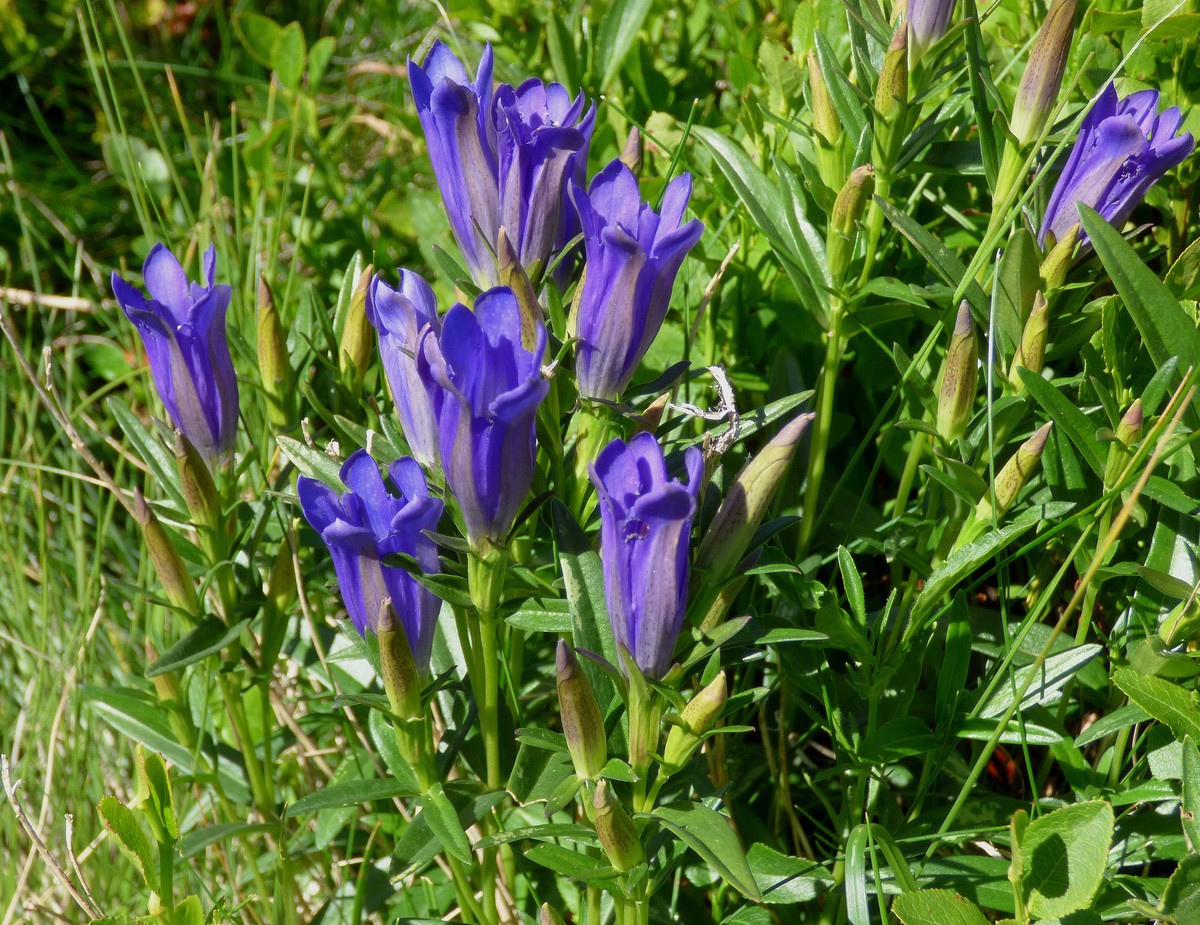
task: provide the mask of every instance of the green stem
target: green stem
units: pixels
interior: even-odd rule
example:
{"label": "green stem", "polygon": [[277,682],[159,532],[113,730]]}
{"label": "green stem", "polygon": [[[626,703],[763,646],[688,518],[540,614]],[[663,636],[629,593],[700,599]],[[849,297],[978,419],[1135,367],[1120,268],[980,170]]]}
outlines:
{"label": "green stem", "polygon": [[264,781],[262,768],[254,748],[241,698],[234,688],[234,679],[228,675],[222,674],[219,680],[219,685],[228,715],[233,725],[243,756],[254,802],[260,813],[265,819],[273,819],[275,814],[273,801],[269,799]]}
{"label": "green stem", "polygon": [[799,553],[798,558],[806,552],[816,525],[821,485],[825,471],[827,450],[831,427],[835,391],[845,345],[841,329],[843,310],[840,300],[835,300],[831,308],[830,328],[826,335],[826,349],[821,381],[819,385],[817,414],[813,422],[812,440],[810,446],[803,513],[800,529]]}

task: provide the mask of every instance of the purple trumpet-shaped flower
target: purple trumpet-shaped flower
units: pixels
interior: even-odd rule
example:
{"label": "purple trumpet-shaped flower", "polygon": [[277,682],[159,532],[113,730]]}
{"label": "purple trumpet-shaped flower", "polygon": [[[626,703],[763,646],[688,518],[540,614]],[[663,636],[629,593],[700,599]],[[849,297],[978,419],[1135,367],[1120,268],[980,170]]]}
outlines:
{"label": "purple trumpet-shaped flower", "polygon": [[588,148],[595,116],[594,106],[584,112],[585,99],[581,93],[572,100],[564,87],[556,83],[546,85],[532,78],[516,89],[501,85],[495,96],[495,120],[498,154],[501,225],[513,235],[521,264],[535,276],[544,269],[553,252],[562,247],[577,230],[575,211],[564,198],[566,180],[584,183]]}
{"label": "purple trumpet-shaped flower", "polygon": [[1184,160],[1195,147],[1191,133],[1175,136],[1182,121],[1180,110],[1174,106],[1160,113],[1156,111],[1159,95],[1156,90],[1142,90],[1120,99],[1113,85],[1109,84],[1082,122],[1078,137],[1050,198],[1039,234],[1039,245],[1044,245],[1049,234],[1060,240],[1080,220],[1077,204],[1084,203],[1094,209],[1119,229],[1156,181]]}
{"label": "purple trumpet-shaped flower", "polygon": [[553,252],[567,241],[573,218],[563,204],[564,183],[568,177],[582,178],[595,115],[594,105],[585,112],[582,93],[573,100],[562,86],[531,79],[515,89],[505,84],[492,96],[492,48],[486,46],[473,84],[460,60],[441,41],[435,43],[423,65],[409,61],[410,84],[452,230],[474,281],[482,287],[494,286],[498,279],[494,258],[499,228],[504,225],[524,267],[545,267]]}
{"label": "purple trumpet-shaped flower", "polygon": [[418,373],[438,410],[439,445],[446,482],[462,512],[469,541],[479,551],[488,543],[504,541],[531,487],[535,460],[535,419],[538,408],[550,386],[540,373],[546,342],[545,329],[538,323],[534,350],[522,347],[520,308],[510,288],[498,287],[484,292],[476,301],[474,311],[458,303],[445,316],[440,333],[428,327],[419,342]]}
{"label": "purple trumpet-shaped flower", "polygon": [[662,450],[654,436],[643,431],[627,443],[618,439],[603,449],[591,467],[591,478],[598,491],[601,517],[601,551],[605,582],[605,595],[615,640],[627,649],[644,674],[660,679],[669,667],[686,608],[689,561],[689,538],[704,470],[702,453],[694,447],[685,451],[686,485],[668,478]]}
{"label": "purple trumpet-shaped flower", "polygon": [[421,331],[429,325],[436,334],[441,326],[434,295],[427,282],[416,273],[402,268],[399,289],[393,289],[379,276],[375,277],[368,288],[365,307],[368,318],[378,333],[380,351],[389,387],[404,434],[413,455],[421,464],[431,468],[441,467],[438,440],[438,412],[441,406],[441,394],[428,392],[418,374],[416,357]]}
{"label": "purple trumpet-shaped flower", "polygon": [[114,272],[110,281],[118,302],[142,338],[158,392],[173,422],[200,454],[210,462],[233,448],[238,414],[238,388],[227,340],[225,320],[232,293],[230,285],[214,285],[216,253],[211,245],[205,254],[203,262],[206,285],[190,282],[176,257],[162,243],[155,244],[144,262],[143,277],[150,299]]}
{"label": "purple trumpet-shaped flower", "polygon": [[390,598],[407,637],[418,672],[427,671],[440,603],[435,595],[418,584],[403,568],[383,565],[381,560],[390,554],[412,555],[427,575],[441,571],[435,543],[423,531],[435,530],[444,508],[441,500],[431,497],[419,464],[411,458],[400,458],[387,467],[391,480],[401,494],[395,495],[385,485],[376,462],[362,449],[347,458],[339,473],[348,490],[340,496],[320,481],[300,476],[297,487],[302,509],[310,525],[319,532],[333,559],[338,582],[348,614],[360,633],[377,632],[380,607],[384,598]]}
{"label": "purple trumpet-shaped flower", "polygon": [[908,57],[911,68],[927,50],[944,36],[948,30],[957,0],[907,0],[906,16],[908,21],[909,37]]}
{"label": "purple trumpet-shaped flower", "polygon": [[422,66],[410,60],[408,66],[411,89],[427,142],[430,158],[452,229],[472,278],[482,285],[495,282],[495,234],[499,224],[499,206],[495,130],[492,120],[492,55],[490,45],[484,49],[474,85],[469,80],[464,66],[441,41],[435,43]]}
{"label": "purple trumpet-shaped flower", "polygon": [[582,223],[587,264],[574,324],[578,338],[576,371],[580,396],[613,400],[625,389],[664,321],[676,276],[683,259],[702,235],[703,225],[699,220],[681,223],[691,193],[691,178],[686,173],[672,180],[665,191],[661,215],[641,200],[637,181],[630,169],[618,160],[611,163],[594,178],[588,191],[573,182],[568,185]]}

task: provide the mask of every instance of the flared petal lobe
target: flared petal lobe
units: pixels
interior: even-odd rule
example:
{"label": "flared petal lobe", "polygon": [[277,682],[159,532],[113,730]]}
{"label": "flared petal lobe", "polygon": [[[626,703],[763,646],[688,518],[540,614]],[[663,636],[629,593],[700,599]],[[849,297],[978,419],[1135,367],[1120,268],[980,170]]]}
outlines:
{"label": "flared petal lobe", "polygon": [[568,185],[583,231],[587,267],[573,325],[578,338],[576,372],[580,396],[613,401],[625,389],[660,329],[665,318],[676,276],[685,256],[698,241],[704,227],[698,219],[683,224],[683,216],[691,191],[691,178],[687,174],[673,179],[664,193],[661,216],[641,200],[637,182],[629,168],[616,159],[598,174],[587,191],[573,182]]}
{"label": "flared petal lobe", "polygon": [[[1136,92],[1122,99],[1110,83],[1082,122],[1078,136],[1049,200],[1039,234],[1039,244],[1045,246],[1049,235],[1060,241],[1071,228],[1080,223],[1078,205],[1082,203],[1094,209],[1117,228],[1123,225],[1151,187],[1167,172],[1182,162],[1194,149],[1194,139],[1190,133],[1176,135],[1182,121],[1180,111],[1173,107],[1157,114],[1158,93],[1151,90]],[[1088,247],[1086,235],[1081,235],[1081,244]]]}
{"label": "flared petal lobe", "polygon": [[112,275],[112,287],[119,304],[142,338],[157,390],[175,426],[210,463],[232,450],[236,433],[239,400],[237,382],[227,340],[226,317],[232,294],[231,286],[214,284],[216,254],[212,245],[203,257],[206,284],[190,282],[176,257],[161,242],[153,246],[143,266],[143,277],[150,298],[116,274]]}
{"label": "flared petal lobe", "polygon": [[426,327],[418,354],[418,375],[440,407],[438,414],[440,451],[447,484],[461,509],[469,541],[479,550],[487,542],[500,543],[506,538],[532,485],[535,457],[535,422],[537,410],[550,385],[540,373],[547,335],[539,323],[534,350],[522,347],[520,310],[512,290],[499,286],[480,295],[473,310],[457,304],[446,315],[440,333]]}
{"label": "flared petal lobe", "polygon": [[440,603],[437,597],[419,584],[402,568],[382,564],[388,555],[401,554],[414,557],[427,575],[440,572],[436,546],[425,531],[435,531],[443,509],[442,501],[430,496],[420,465],[411,458],[399,458],[388,467],[394,491],[386,485],[374,460],[362,449],[347,459],[339,473],[347,490],[340,495],[321,482],[305,477],[298,478],[297,491],[306,519],[321,536],[331,556],[347,613],[360,633],[377,632],[380,608],[384,598],[390,598],[412,649],[413,661],[422,675],[427,672]]}
{"label": "flared petal lobe", "polygon": [[669,478],[661,448],[651,433],[640,433],[627,443],[617,439],[603,449],[591,467],[591,477],[599,496],[601,519],[601,550],[606,600],[615,641],[630,652],[642,673],[660,679],[669,668],[685,612],[689,565],[689,539],[704,471],[701,451],[693,447],[685,451],[686,484]]}

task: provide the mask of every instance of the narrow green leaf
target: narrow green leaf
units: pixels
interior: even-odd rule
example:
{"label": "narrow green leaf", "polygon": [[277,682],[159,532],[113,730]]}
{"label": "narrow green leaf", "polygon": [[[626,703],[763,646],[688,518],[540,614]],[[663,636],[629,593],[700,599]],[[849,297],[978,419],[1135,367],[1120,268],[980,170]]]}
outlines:
{"label": "narrow green leaf", "polygon": [[750,870],[745,853],[726,816],[697,802],[656,807],[651,814],[657,821],[672,832],[716,870],[721,877],[748,898],[757,901],[761,900],[758,886]]}
{"label": "narrow green leaf", "polygon": [[866,625],[866,618],[865,597],[860,574],[848,550],[843,546],[838,546],[837,555],[839,567],[842,577],[848,605],[852,614],[861,625]]}
{"label": "narrow green leaf", "polygon": [[370,801],[415,796],[411,787],[403,782],[394,780],[354,780],[341,784],[333,785],[305,795],[287,806],[284,816],[288,818],[309,814],[325,809],[360,805]]}
{"label": "narrow green leaf", "polygon": [[604,71],[598,86],[602,91],[608,89],[630,50],[644,22],[652,4],[652,0],[613,0],[602,20],[599,33],[596,60],[604,63]]}
{"label": "narrow green leaf", "polygon": [[1133,702],[1143,709],[1155,720],[1169,727],[1177,739],[1191,738],[1195,741],[1200,741],[1200,706],[1195,693],[1187,691],[1173,683],[1156,677],[1138,675],[1133,669],[1123,668],[1114,673],[1113,681]]}
{"label": "narrow green leaf", "polygon": [[1079,208],[1084,229],[1137,327],[1152,360],[1159,366],[1171,357],[1178,356],[1186,367],[1200,367],[1200,337],[1195,324],[1158,276],[1144,264],[1133,249],[1105,219],[1089,207],[1081,204]]}
{"label": "narrow green leaf", "polygon": [[[966,269],[950,249],[930,233],[925,227],[881,197],[875,195],[874,200],[889,220],[913,245],[949,287],[957,288],[965,275]],[[984,317],[987,310],[988,302],[982,289],[977,282],[971,281],[966,291],[967,298],[978,317]]]}
{"label": "narrow green leaf", "polygon": [[1200,751],[1197,747],[1196,740],[1189,736],[1183,742],[1182,807],[1182,827],[1193,852],[1200,851]]}
{"label": "narrow green leaf", "polygon": [[845,850],[845,885],[847,918],[852,925],[870,925],[871,919],[867,876],[866,853],[868,842],[868,828],[866,823],[859,823],[851,832],[847,840]]}
{"label": "narrow green leaf", "polygon": [[556,873],[571,879],[585,881],[603,880],[615,878],[618,874],[614,868],[600,860],[582,853],[577,850],[554,844],[537,844],[522,853],[524,857]]}
{"label": "narrow green leaf", "polygon": [[1020,703],[1020,710],[1026,710],[1038,705],[1045,705],[1056,700],[1063,686],[1090,662],[1103,650],[1098,644],[1085,644],[1051,655],[1040,665],[1029,665],[1018,670],[1013,677],[1000,685],[989,700],[977,710],[977,715],[987,718],[997,718],[1006,714],[1013,705],[1016,692],[1026,688]]}
{"label": "narrow green leaf", "polygon": [[153,889],[157,886],[157,868],[156,853],[138,815],[132,810],[112,796],[104,796],[97,807],[103,822],[115,838],[123,853],[132,860],[142,876],[148,888]]}
{"label": "narrow green leaf", "polygon": [[340,478],[340,462],[334,459],[324,452],[287,436],[279,435],[275,438],[280,449],[303,475],[313,478],[340,492],[344,491],[345,487]]}
{"label": "narrow green leaf", "polygon": [[209,616],[191,630],[146,669],[145,676],[151,678],[184,668],[217,653],[240,637],[250,620],[242,620],[228,627],[217,617]]}
{"label": "narrow green leaf", "polygon": [[831,887],[834,880],[830,872],[812,861],[802,858],[787,856],[762,843],[754,843],[747,853],[747,859],[761,893],[763,902],[770,904],[790,904],[811,901]]}
{"label": "narrow green leaf", "polygon": [[125,437],[133,446],[138,455],[150,470],[156,483],[166,491],[177,510],[186,511],[186,502],[180,489],[177,465],[173,455],[142,423],[126,404],[114,395],[105,400],[105,406],[116,419]]}
{"label": "narrow green leaf", "polygon": [[432,833],[446,851],[464,863],[470,863],[472,858],[470,841],[459,823],[457,811],[448,798],[441,784],[435,782],[422,799],[423,809],[422,813]]}
{"label": "narrow green leaf", "polygon": [[911,623],[914,631],[940,606],[945,595],[949,593],[981,565],[1010,543],[1033,527],[1034,523],[1012,523],[975,541],[964,546],[948,557],[929,577],[913,608]]}
{"label": "narrow green leaf", "polygon": [[[570,607],[573,621],[572,640],[576,648],[586,649],[601,655],[613,665],[619,664],[604,595],[604,580],[600,558],[570,512],[561,502],[554,500],[550,505],[558,547],[559,562],[563,575],[566,597]],[[591,685],[603,715],[614,695],[613,685],[602,669],[588,659],[581,659],[580,664]]]}
{"label": "narrow green leaf", "polygon": [[1077,404],[1071,401],[1057,388],[1032,370],[1020,367],[1019,375],[1026,389],[1079,451],[1095,475],[1102,478],[1106,459],[1100,443],[1096,438],[1097,426],[1080,410]]}
{"label": "narrow green leaf", "polygon": [[199,856],[211,845],[222,843],[241,836],[256,835],[267,831],[277,832],[279,828],[278,823],[226,823],[203,827],[184,834],[180,843],[181,856],[188,859]]}
{"label": "narrow green leaf", "polygon": [[1179,925],[1192,925],[1200,920],[1200,855],[1193,853],[1183,859],[1169,880],[1161,901],[1161,910]]}

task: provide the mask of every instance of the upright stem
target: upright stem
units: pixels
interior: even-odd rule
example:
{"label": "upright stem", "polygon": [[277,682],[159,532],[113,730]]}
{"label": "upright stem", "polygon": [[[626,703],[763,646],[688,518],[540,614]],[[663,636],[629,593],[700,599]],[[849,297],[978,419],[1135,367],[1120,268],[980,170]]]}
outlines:
{"label": "upright stem", "polygon": [[825,468],[835,391],[845,344],[841,329],[843,317],[843,308],[840,299],[835,299],[830,312],[830,328],[826,335],[826,349],[822,374],[818,394],[818,409],[813,425],[813,434],[810,447],[803,515],[801,523],[799,549],[801,555],[807,551],[817,519],[819,496]]}

